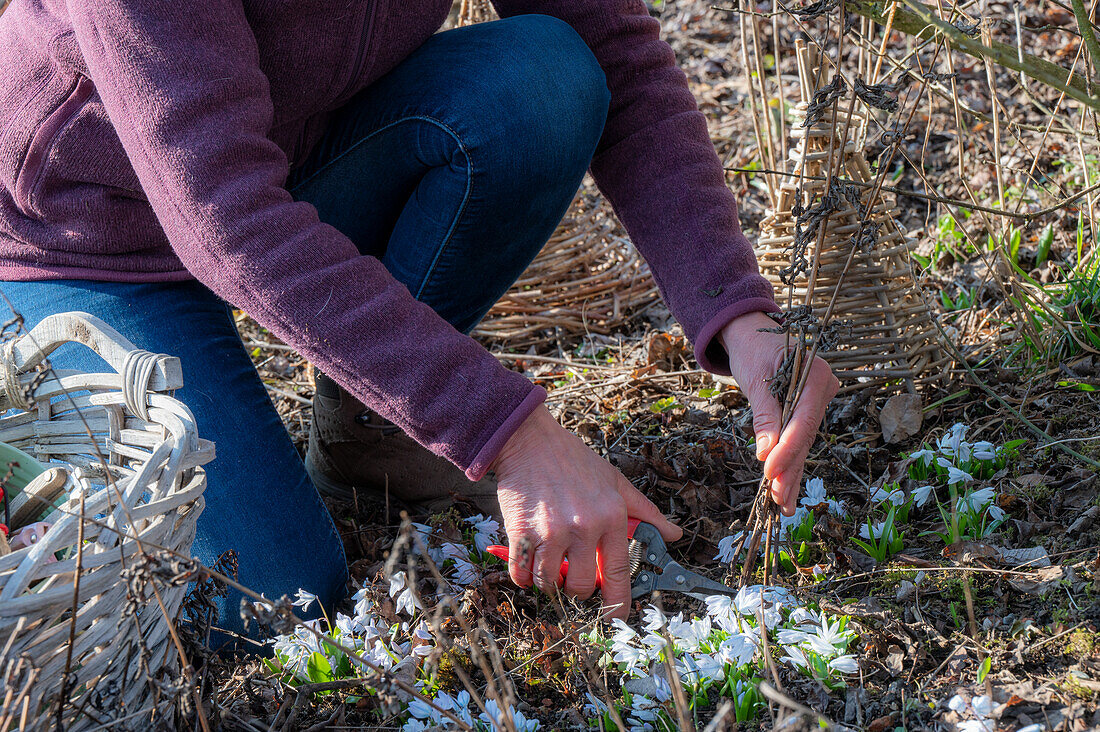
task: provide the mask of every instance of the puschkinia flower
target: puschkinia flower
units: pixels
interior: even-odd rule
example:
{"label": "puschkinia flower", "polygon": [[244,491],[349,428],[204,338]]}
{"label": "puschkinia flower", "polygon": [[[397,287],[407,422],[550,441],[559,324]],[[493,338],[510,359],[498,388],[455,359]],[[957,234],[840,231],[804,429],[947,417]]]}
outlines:
{"label": "puschkinia flower", "polygon": [[841,655],[829,661],[829,665],[830,669],[838,673],[845,674],[851,674],[858,673],[859,668],[858,663],[853,655]]}
{"label": "puschkinia flower", "polygon": [[474,542],[477,549],[480,553],[486,551],[487,547],[498,542],[498,535],[500,527],[499,523],[493,518],[479,514],[464,520],[473,525],[475,532]]}
{"label": "puschkinia flower", "polygon": [[921,449],[911,453],[910,458],[922,465],[927,467],[931,464],[936,454],[932,450],[926,449]]}
{"label": "puschkinia flower", "polygon": [[506,721],[510,719],[512,728],[520,732],[534,732],[540,728],[540,722],[536,719],[528,719],[520,712],[510,707],[503,711],[493,699],[485,699],[486,712],[479,714],[479,719],[488,726],[490,732],[502,732],[510,728]]}
{"label": "puschkinia flower", "polygon": [[920,508],[927,504],[930,498],[935,500],[935,490],[933,485],[924,485],[913,490],[911,494],[915,505]]}
{"label": "puschkinia flower", "polygon": [[644,630],[652,632],[656,631],[658,632],[667,625],[667,618],[661,610],[651,604],[643,613]]}
{"label": "puschkinia flower", "polygon": [[997,451],[992,443],[985,441],[975,443],[971,446],[972,450],[972,455],[975,459],[985,461],[994,461],[997,457]]}
{"label": "puschkinia flower", "polygon": [[946,434],[937,441],[937,448],[941,454],[954,459],[961,463],[969,462],[971,447],[965,440],[967,426],[961,423],[956,423]]}
{"label": "puschkinia flower", "polygon": [[800,504],[808,508],[812,508],[827,502],[827,498],[823,480],[815,477],[808,480],[805,487],[804,495],[800,501]]}
{"label": "puschkinia flower", "polygon": [[952,465],[946,466],[948,470],[948,477],[947,479],[948,485],[963,484],[971,482],[973,478],[970,474]]}
{"label": "puschkinia flower", "polygon": [[404,612],[412,616],[420,608],[419,604],[411,588],[407,586],[407,579],[404,571],[393,572],[393,574],[390,578],[389,595],[395,598],[396,610],[399,613]]}
{"label": "puschkinia flower", "polygon": [[878,504],[889,502],[895,506],[900,506],[904,504],[906,500],[904,491],[899,488],[888,492],[884,488],[880,487],[875,490],[871,497],[872,501]]}
{"label": "puschkinia flower", "polygon": [[986,510],[989,516],[994,522],[999,523],[1005,520],[1006,515],[1002,508],[995,505],[995,492],[993,487],[987,487],[959,498],[956,505],[956,511],[960,512],[965,511],[976,513]]}
{"label": "puschkinia flower", "polygon": [[316,595],[303,589],[299,589],[296,594],[296,598],[291,604],[296,607],[301,607],[303,611],[307,611],[312,603],[318,599]]}
{"label": "puschkinia flower", "polygon": [[[874,524],[869,527],[867,523],[861,524],[859,533],[861,538],[869,541],[872,537],[877,540],[882,538],[886,531],[887,521],[883,520]],[[887,537],[888,539],[893,537]]]}

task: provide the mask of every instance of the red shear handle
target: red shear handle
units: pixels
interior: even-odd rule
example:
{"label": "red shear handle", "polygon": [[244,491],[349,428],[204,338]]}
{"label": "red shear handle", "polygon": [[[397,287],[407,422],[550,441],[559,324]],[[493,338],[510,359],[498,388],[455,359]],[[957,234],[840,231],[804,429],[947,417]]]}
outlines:
{"label": "red shear handle", "polygon": [[[506,562],[509,562],[509,552],[508,547],[500,545],[491,545],[487,547],[486,551],[496,557]],[[642,522],[634,518],[628,518],[628,526],[627,537],[632,538],[636,528]],[[557,584],[561,587],[568,572],[568,560],[563,560]],[[602,587],[602,573],[599,560],[597,561],[596,576],[596,588]]]}

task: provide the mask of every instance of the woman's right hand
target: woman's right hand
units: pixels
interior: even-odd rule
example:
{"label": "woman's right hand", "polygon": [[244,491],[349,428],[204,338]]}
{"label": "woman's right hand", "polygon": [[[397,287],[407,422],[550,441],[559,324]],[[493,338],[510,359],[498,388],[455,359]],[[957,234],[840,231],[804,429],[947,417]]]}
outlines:
{"label": "woman's right hand", "polygon": [[492,465],[498,480],[498,495],[509,545],[509,574],[515,583],[523,588],[533,584],[549,594],[557,590],[562,560],[567,558],[570,564],[563,590],[583,600],[595,590],[597,561],[603,578],[602,591],[604,608],[613,617],[625,618],[630,611],[631,595],[628,553],[627,520],[629,516],[654,525],[668,542],[681,538],[682,530],[667,520],[652,502],[646,498],[618,471],[557,422],[545,407],[540,405],[512,435]]}

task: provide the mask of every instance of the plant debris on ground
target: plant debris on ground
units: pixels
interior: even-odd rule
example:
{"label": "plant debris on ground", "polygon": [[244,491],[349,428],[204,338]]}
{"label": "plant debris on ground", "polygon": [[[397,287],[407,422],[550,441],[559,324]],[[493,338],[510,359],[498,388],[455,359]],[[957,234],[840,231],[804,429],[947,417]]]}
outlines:
{"label": "plant debris on ground", "polygon": [[[833,726],[852,729],[1083,730],[1100,726],[1100,437],[1100,276],[1092,188],[1100,179],[1095,111],[1035,79],[946,47],[942,35],[893,33],[888,43],[848,3],[845,42],[852,52],[885,49],[878,73],[859,91],[887,126],[868,135],[864,154],[874,167],[888,147],[886,179],[897,198],[899,223],[916,238],[912,264],[955,365],[940,383],[907,400],[889,389],[848,391],[835,400],[810,455],[799,510],[782,521],[770,586],[749,583],[736,598],[698,600],[670,595],[637,601],[628,623],[601,621],[597,601],[582,603],[517,589],[484,546],[502,538],[498,527],[459,504],[446,513],[402,521],[400,507],[371,496],[331,505],[359,591],[328,619],[283,629],[262,652],[204,660],[202,713],[223,729],[711,729]],[[660,303],[634,314],[628,326],[609,336],[549,334],[542,347],[515,354],[505,342],[489,342],[505,363],[548,389],[551,411],[653,499],[686,533],[670,550],[680,562],[719,581],[737,583],[742,556],[735,553],[760,481],[749,406],[735,383],[699,370],[681,331]],[[752,119],[736,9],[759,14],[758,71],[797,84],[791,50],[799,34],[836,38],[839,3],[746,3],[732,8],[685,0],[657,4],[653,10],[684,67],[741,203],[741,220],[750,240],[766,212],[767,187]],[[1071,6],[1048,2],[937,4],[935,11],[986,44],[1002,42],[1086,76],[1095,72]],[[312,392],[308,364],[242,313],[239,329],[295,442],[304,450]],[[758,112],[791,126],[785,102]]]}

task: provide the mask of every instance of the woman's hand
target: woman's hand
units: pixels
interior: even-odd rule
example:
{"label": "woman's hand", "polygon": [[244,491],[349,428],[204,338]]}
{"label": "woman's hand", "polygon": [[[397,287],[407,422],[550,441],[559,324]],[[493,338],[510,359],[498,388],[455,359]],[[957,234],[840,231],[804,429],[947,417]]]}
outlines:
{"label": "woman's hand", "polygon": [[603,577],[602,591],[604,608],[614,617],[626,618],[631,601],[627,529],[628,516],[655,525],[667,542],[681,538],[682,533],[613,466],[590,450],[581,440],[560,426],[543,405],[530,415],[507,442],[492,466],[498,480],[498,495],[509,543],[509,572],[513,581],[523,588],[533,584],[548,594],[557,590],[562,560],[568,558],[569,568],[564,586],[565,592],[585,600],[595,589],[597,561]]}
{"label": "woman's hand", "polygon": [[769,391],[770,380],[776,373],[786,354],[787,335],[760,331],[765,328],[775,328],[777,323],[762,312],[753,312],[736,318],[723,328],[720,336],[730,358],[731,373],[747,397],[753,411],[753,425],[758,459],[764,461],[764,476],[772,482],[772,497],[786,515],[793,515],[802,479],[804,461],[814,440],[828,405],[837,392],[840,384],[824,360],[818,357],[814,360],[803,393],[787,426],[780,435],[782,412],[781,404]]}

